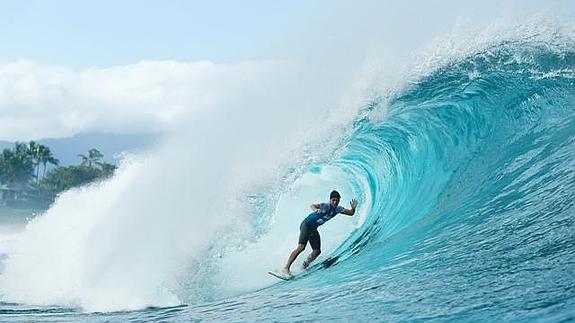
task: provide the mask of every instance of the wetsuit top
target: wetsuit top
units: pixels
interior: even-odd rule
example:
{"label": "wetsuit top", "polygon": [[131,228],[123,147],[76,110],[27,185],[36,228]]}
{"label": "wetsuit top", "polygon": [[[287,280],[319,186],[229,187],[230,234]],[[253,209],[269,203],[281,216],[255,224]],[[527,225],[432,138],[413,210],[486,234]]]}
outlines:
{"label": "wetsuit top", "polygon": [[336,215],[344,210],[344,207],[338,205],[337,207],[332,207],[330,203],[320,203],[320,208],[326,212],[320,213],[316,211],[312,212],[303,220],[307,223],[317,227],[323,224],[331,219]]}

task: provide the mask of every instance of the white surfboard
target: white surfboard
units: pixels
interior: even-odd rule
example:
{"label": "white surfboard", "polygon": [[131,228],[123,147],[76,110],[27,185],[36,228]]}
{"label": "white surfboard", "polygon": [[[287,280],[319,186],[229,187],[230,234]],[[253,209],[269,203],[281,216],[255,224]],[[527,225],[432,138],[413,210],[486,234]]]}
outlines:
{"label": "white surfboard", "polygon": [[294,278],[293,274],[290,278],[290,276],[286,276],[283,274],[278,272],[272,271],[268,271],[268,274],[282,280],[288,281]]}

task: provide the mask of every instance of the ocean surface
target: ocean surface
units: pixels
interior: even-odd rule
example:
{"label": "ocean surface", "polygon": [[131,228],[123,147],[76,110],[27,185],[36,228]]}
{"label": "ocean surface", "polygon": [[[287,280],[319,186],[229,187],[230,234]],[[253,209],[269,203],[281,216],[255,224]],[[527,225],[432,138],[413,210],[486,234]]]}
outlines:
{"label": "ocean surface", "polygon": [[[297,240],[297,226],[307,213],[303,212],[287,225],[278,219],[285,199],[308,205],[317,201],[303,189],[279,192],[261,208],[279,213],[264,212],[265,218],[253,218],[254,238],[236,247],[246,263],[267,262],[265,245],[275,250],[275,263],[265,263],[258,272],[242,273],[242,266],[233,269],[239,279],[222,279],[231,251],[205,266],[201,256],[188,266],[187,275],[199,278],[184,282],[185,288],[167,297],[162,290],[141,305],[134,299],[148,291],[135,288],[132,305],[110,290],[93,289],[79,276],[69,277],[77,286],[56,285],[43,288],[63,277],[35,274],[19,279],[18,273],[35,265],[11,254],[23,254],[36,247],[16,248],[3,245],[0,321],[108,322],[279,321],[456,321],[492,322],[497,321],[575,321],[575,48],[572,41],[535,40],[527,38],[499,42],[448,61],[422,74],[391,96],[373,95],[358,115],[333,158],[309,165],[303,173],[287,180],[336,175],[342,187],[342,205],[347,206],[352,196],[360,200],[358,215],[351,219],[340,215],[319,229],[327,247],[309,272],[296,272],[296,279],[285,283],[266,276],[266,269],[279,269]],[[91,267],[106,268],[92,252],[85,260]],[[289,233],[289,243],[273,236],[275,231]],[[138,267],[124,267],[133,276],[139,276]],[[40,223],[28,229],[42,236]],[[110,276],[122,270],[123,262],[110,272]],[[53,266],[63,261],[52,255]],[[78,266],[78,259],[66,265]],[[67,222],[73,231],[76,222]],[[299,267],[303,254],[293,267]],[[85,278],[90,274],[77,269]],[[44,216],[57,218],[56,212]],[[110,254],[116,246],[107,246]],[[252,277],[262,277],[254,284]],[[332,187],[322,189],[328,194]]]}

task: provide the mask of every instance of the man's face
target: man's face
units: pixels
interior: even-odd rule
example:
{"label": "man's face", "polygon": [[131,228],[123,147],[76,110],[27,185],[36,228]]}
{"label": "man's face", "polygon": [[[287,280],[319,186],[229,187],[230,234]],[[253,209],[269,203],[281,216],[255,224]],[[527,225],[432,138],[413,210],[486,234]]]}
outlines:
{"label": "man's face", "polygon": [[337,207],[339,203],[340,199],[338,198],[331,198],[330,201],[331,206],[333,207]]}

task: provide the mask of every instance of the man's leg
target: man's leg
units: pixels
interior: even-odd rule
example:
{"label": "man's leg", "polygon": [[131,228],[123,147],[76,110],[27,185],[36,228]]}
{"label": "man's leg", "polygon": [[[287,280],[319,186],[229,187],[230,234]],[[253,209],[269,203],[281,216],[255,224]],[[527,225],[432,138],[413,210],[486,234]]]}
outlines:
{"label": "man's leg", "polygon": [[310,236],[309,240],[310,244],[312,247],[312,251],[302,265],[303,269],[307,269],[311,263],[312,262],[321,254],[321,242],[319,233],[316,229]]}
{"label": "man's leg", "polygon": [[292,264],[299,255],[300,253],[304,251],[305,247],[305,244],[300,244],[298,243],[297,247],[292,251],[285,266],[281,272],[285,275],[291,275],[290,268]]}
{"label": "man's leg", "polygon": [[302,265],[303,269],[307,269],[311,263],[312,262],[321,254],[321,250],[319,249],[314,249],[307,258]]}
{"label": "man's leg", "polygon": [[305,221],[300,224],[300,233],[298,239],[298,244],[296,248],[292,252],[288,258],[288,260],[285,266],[282,271],[283,275],[291,276],[290,268],[293,263],[300,253],[304,251],[313,229],[310,225],[306,224]]}

